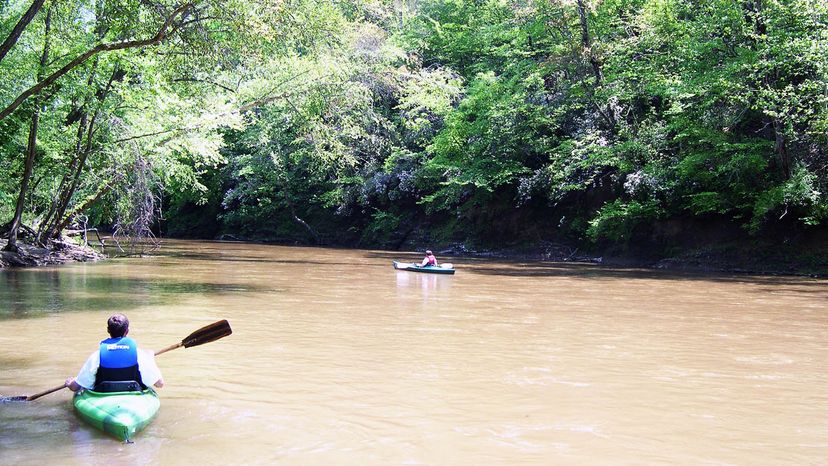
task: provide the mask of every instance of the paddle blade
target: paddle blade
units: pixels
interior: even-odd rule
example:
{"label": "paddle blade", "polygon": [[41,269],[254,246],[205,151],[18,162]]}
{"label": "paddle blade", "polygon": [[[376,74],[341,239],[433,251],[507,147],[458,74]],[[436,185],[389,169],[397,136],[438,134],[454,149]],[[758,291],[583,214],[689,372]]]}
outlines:
{"label": "paddle blade", "polygon": [[16,396],[0,397],[0,403],[13,402],[19,402],[28,401],[28,396],[24,395],[20,396]]}
{"label": "paddle blade", "polygon": [[197,330],[182,340],[182,345],[186,348],[200,345],[211,342],[232,334],[232,330],[227,320],[221,320]]}
{"label": "paddle blade", "polygon": [[453,268],[453,264],[451,263],[442,263],[441,266],[442,268],[451,269]]}

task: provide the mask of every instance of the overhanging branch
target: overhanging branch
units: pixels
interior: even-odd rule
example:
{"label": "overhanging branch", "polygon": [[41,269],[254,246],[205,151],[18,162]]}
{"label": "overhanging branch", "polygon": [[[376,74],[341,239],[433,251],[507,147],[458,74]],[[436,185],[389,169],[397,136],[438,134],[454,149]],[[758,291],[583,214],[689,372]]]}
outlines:
{"label": "overhanging branch", "polygon": [[193,2],[187,2],[175,9],[167,18],[154,36],[141,40],[130,40],[104,44],[100,44],[88,50],[22,93],[10,104],[0,112],[0,122],[7,117],[25,101],[30,97],[38,93],[55,82],[61,77],[90,58],[99,53],[155,45],[161,42],[170,34],[174,32],[179,28],[172,26],[175,19],[184,14],[189,8],[193,7]]}
{"label": "overhanging branch", "polygon": [[29,8],[20,19],[4,42],[0,46],[0,62],[14,45],[17,41],[22,33],[41,8],[45,0],[35,0]]}

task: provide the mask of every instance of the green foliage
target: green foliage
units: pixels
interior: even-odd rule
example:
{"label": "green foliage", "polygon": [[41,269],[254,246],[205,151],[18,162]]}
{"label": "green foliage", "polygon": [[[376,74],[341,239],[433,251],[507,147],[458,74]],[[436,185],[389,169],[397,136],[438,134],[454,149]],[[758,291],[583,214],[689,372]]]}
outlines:
{"label": "green foliage", "polygon": [[809,226],[817,225],[828,217],[828,206],[822,200],[824,196],[817,186],[817,178],[803,166],[798,166],[791,178],[784,183],[762,193],[755,204],[752,218],[749,226],[751,230],[755,232],[759,230],[770,214],[775,213],[780,214],[779,220],[792,212],[798,216],[797,220]]}
{"label": "green foliage", "polygon": [[372,221],[366,226],[361,241],[367,244],[387,244],[389,239],[399,228],[401,221],[401,216],[376,210],[372,216]]}
{"label": "green foliage", "polygon": [[[716,215],[733,220],[759,235],[790,208],[802,226],[824,223],[826,179],[821,169],[826,159],[826,56],[820,53],[826,43],[825,6],[803,1],[769,4],[756,11],[751,5],[724,1],[705,2],[626,0],[596,2],[587,12],[591,48],[585,49],[576,3],[554,1],[512,4],[495,1],[430,0],[410,11],[372,4],[343,5],[342,34],[338,36],[334,54],[306,62],[305,69],[329,66],[351,87],[344,102],[334,95],[342,90],[337,84],[286,103],[268,103],[242,134],[257,145],[244,150],[271,152],[273,167],[236,156],[233,162],[245,167],[230,178],[244,180],[252,173],[261,174],[246,189],[263,184],[283,187],[265,191],[276,198],[290,192],[294,201],[325,210],[349,227],[363,231],[362,242],[382,242],[408,218],[423,218],[476,236],[475,222],[504,215],[522,205],[565,218],[566,232],[584,232],[593,240],[626,242],[637,229],[646,230],[652,220],[680,216]],[[779,133],[796,168],[787,179],[777,143]],[[249,223],[268,223],[259,207],[250,210]],[[239,213],[227,204],[228,215]]]}
{"label": "green foliage", "polygon": [[[172,36],[153,46],[97,54],[41,91],[0,122],[0,218],[10,218],[19,185],[31,116],[38,102],[42,107],[35,166],[25,217],[34,222],[47,212],[82,145],[91,148],[72,200],[76,207],[113,179],[119,186],[87,213],[98,222],[112,222],[129,210],[131,187],[161,193],[173,214],[166,222],[171,231],[190,232],[199,211],[216,224],[196,230],[311,241],[313,237],[385,245],[404,231],[438,231],[441,239],[461,238],[477,244],[509,240],[514,222],[543,219],[543,227],[525,228],[552,238],[566,234],[577,239],[624,244],[656,220],[684,217],[713,217],[740,225],[758,237],[780,228],[825,228],[828,208],[828,5],[813,1],[755,2],[664,0],[616,0],[576,2],[561,1],[429,0],[414,3],[365,0],[327,3],[300,0],[254,2],[201,0]],[[54,39],[47,74],[95,44],[150,37],[176,2],[52,2]],[[46,31],[40,14],[0,64],[0,101],[6,105],[38,81],[38,62]],[[7,33],[27,5],[10,1],[0,22],[0,33]],[[97,114],[91,140],[77,137],[84,120]],[[141,178],[117,174],[143,164],[153,172]]]}
{"label": "green foliage", "polygon": [[632,239],[634,231],[639,225],[644,225],[662,217],[664,211],[652,202],[642,203],[635,201],[625,202],[618,199],[604,205],[593,219],[589,221],[587,232],[588,236],[594,240],[605,239],[617,243],[626,244]]}

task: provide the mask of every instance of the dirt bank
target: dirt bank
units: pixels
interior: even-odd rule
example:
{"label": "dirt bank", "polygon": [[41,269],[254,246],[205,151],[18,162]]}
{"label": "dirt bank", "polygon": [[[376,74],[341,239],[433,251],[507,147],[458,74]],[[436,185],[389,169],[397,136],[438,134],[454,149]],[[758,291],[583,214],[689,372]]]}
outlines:
{"label": "dirt bank", "polygon": [[0,268],[9,267],[26,267],[52,265],[63,264],[73,262],[85,262],[102,260],[105,256],[91,248],[79,245],[69,240],[54,241],[51,248],[46,248],[20,242],[17,243],[19,249],[18,252],[0,251]]}
{"label": "dirt bank", "polygon": [[[467,246],[461,243],[427,245],[442,258],[451,257],[474,257],[506,260],[595,263],[612,267],[628,267],[718,273],[732,273],[828,277],[828,246],[822,241],[811,242],[807,247],[751,244],[744,243],[711,244],[707,246],[677,250],[667,257],[649,255],[640,251],[596,250],[581,250],[572,245],[542,241],[520,247],[481,249]],[[0,267],[29,267],[101,260],[107,257],[91,248],[81,246],[68,239],[60,242],[54,242],[52,250],[19,242],[20,253],[0,252]],[[219,239],[259,243],[296,245],[296,242],[252,240],[245,238],[224,238]],[[426,246],[407,244],[400,249],[410,251],[425,250]]]}

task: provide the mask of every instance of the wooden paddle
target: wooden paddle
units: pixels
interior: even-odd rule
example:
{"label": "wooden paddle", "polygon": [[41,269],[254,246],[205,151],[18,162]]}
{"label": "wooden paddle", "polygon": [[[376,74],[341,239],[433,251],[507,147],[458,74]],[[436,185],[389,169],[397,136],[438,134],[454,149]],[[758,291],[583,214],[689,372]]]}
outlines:
{"label": "wooden paddle", "polygon": [[[232,334],[232,330],[227,320],[222,320],[196,330],[186,337],[180,342],[155,352],[156,356],[169,351],[182,347],[187,348],[200,345],[211,342]],[[26,396],[25,395],[19,396],[4,397],[0,398],[0,402],[21,401],[32,401],[46,395],[60,390],[67,387],[66,383],[32,395]]]}
{"label": "wooden paddle", "polygon": [[227,320],[221,320],[197,330],[186,337],[180,342],[155,352],[156,356],[183,346],[187,348],[200,345],[211,342],[232,334],[232,330]]}

